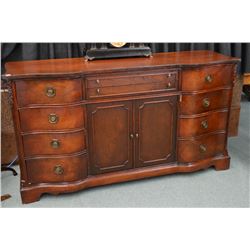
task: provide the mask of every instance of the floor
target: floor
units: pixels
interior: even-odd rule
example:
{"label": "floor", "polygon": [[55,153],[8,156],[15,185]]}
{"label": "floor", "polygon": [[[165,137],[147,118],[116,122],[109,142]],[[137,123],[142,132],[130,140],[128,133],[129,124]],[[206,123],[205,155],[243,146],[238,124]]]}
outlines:
{"label": "floor", "polygon": [[[239,137],[229,138],[229,153],[231,156],[231,166],[229,170],[225,171],[215,171],[213,168],[193,173],[185,174],[176,174],[144,180],[124,183],[100,187],[69,194],[63,194],[58,196],[48,195],[43,195],[40,201],[30,204],[22,205],[19,192],[19,176],[15,177],[8,172],[2,173],[2,194],[9,193],[13,197],[1,203],[2,207],[104,207],[249,207],[250,194],[249,196],[250,182],[250,103],[243,97],[241,110],[241,114],[239,132]],[[20,172],[18,166],[14,167]]]}

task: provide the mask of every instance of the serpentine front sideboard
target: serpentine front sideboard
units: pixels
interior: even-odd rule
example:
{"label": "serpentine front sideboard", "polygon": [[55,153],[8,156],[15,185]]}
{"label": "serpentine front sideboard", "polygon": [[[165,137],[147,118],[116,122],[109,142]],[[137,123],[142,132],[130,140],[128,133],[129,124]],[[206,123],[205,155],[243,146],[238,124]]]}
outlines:
{"label": "serpentine front sideboard", "polygon": [[6,73],[3,77],[8,83],[11,95],[21,174],[21,194],[23,203],[30,203],[40,199],[41,194],[46,193],[56,194],[76,191],[91,187],[181,172],[190,172],[214,166],[216,170],[224,170],[229,168],[230,158],[227,151],[228,124],[233,87],[236,77],[238,59],[226,56],[210,51],[187,51],[183,52],[157,53],[149,58],[133,58],[86,61],[82,58],[40,60],[34,61],[12,62],[6,64]]}

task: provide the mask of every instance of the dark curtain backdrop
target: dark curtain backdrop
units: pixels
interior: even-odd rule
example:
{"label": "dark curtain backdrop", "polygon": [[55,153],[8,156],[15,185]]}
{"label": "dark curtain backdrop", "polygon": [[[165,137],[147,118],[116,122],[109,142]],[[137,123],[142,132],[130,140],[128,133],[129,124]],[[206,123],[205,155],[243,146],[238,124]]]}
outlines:
{"label": "dark curtain backdrop", "polygon": [[[88,43],[2,43],[1,46],[1,51],[2,73],[4,73],[4,66],[5,62],[10,61],[26,60],[45,59],[60,58],[79,57],[84,56],[86,48],[91,45]],[[242,73],[250,73],[250,43],[151,43],[148,45],[152,48],[152,52],[167,52],[189,50],[212,50],[226,55],[233,56],[241,58],[242,62],[239,71]]]}

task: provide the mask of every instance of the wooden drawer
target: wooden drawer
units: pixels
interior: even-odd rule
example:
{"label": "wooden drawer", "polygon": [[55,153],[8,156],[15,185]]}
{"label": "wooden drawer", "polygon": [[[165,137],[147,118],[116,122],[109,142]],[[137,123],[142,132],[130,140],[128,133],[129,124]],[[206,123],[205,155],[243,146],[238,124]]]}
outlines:
{"label": "wooden drawer", "polygon": [[226,133],[218,133],[216,134],[204,135],[192,140],[186,140],[184,139],[178,140],[178,161],[181,162],[187,162],[189,163],[204,159],[206,158],[213,157],[224,152],[226,139]]}
{"label": "wooden drawer", "polygon": [[184,115],[196,114],[213,110],[219,109],[228,108],[230,100],[230,94],[231,90],[229,89],[227,90],[221,90],[210,92],[198,94],[184,94],[182,97],[182,101],[180,102],[181,114]]}
{"label": "wooden drawer", "polygon": [[87,78],[87,98],[93,98],[107,96],[114,96],[128,94],[132,94],[152,92],[177,90],[178,86],[178,71],[167,71],[169,72],[163,71],[165,72],[152,72],[141,74],[128,74],[95,78],[91,77]]}
{"label": "wooden drawer", "polygon": [[186,117],[182,117],[179,121],[179,137],[185,137],[196,136],[216,131],[226,131],[228,111],[217,111],[205,116],[204,114],[200,115],[197,117],[192,117],[188,116]]}
{"label": "wooden drawer", "polygon": [[80,128],[84,127],[84,115],[85,107],[78,105],[80,106],[54,107],[50,107],[28,108],[20,109],[19,112],[21,127],[22,132],[32,131],[39,131],[56,130],[71,129]]}
{"label": "wooden drawer", "polygon": [[23,136],[24,153],[26,157],[30,157],[38,155],[46,155],[69,154],[76,153],[86,149],[86,143],[84,130],[79,132],[57,133],[48,133],[30,134]]}
{"label": "wooden drawer", "polygon": [[184,91],[188,91],[205,90],[223,86],[228,86],[232,85],[232,79],[233,69],[234,65],[218,65],[214,66],[209,66],[197,68],[189,69],[184,69],[182,72],[182,90]]}
{"label": "wooden drawer", "polygon": [[80,101],[84,98],[83,95],[83,89],[81,83],[81,79],[70,79],[64,80],[56,79],[50,79],[46,80],[18,80],[16,83],[17,102],[19,107],[26,106],[32,104],[54,104],[71,103]]}
{"label": "wooden drawer", "polygon": [[31,184],[39,183],[66,182],[81,180],[87,177],[87,159],[86,154],[82,154],[77,156],[62,157],[54,158],[39,158],[26,161],[26,165],[28,174],[28,179]]}

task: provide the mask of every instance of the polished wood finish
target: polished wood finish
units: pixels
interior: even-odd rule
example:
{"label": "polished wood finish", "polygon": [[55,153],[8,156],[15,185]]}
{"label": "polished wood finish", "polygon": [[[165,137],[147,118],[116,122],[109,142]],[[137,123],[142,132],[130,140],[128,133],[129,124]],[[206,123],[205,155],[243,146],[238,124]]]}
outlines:
{"label": "polished wood finish", "polygon": [[[77,102],[82,100],[84,95],[81,83],[81,79],[62,79],[58,80],[50,79],[45,80],[20,80],[16,86],[17,96],[17,101],[19,106],[21,107],[29,105],[38,104],[59,104]],[[56,93],[49,95],[48,91],[51,89]]]}
{"label": "polished wood finish", "polygon": [[62,59],[36,60],[20,62],[10,62],[5,65],[8,80],[12,79],[38,77],[53,77],[74,75],[80,76],[93,73],[94,74],[108,72],[121,71],[126,72],[129,70],[142,69],[140,70],[151,69],[149,68],[155,69],[161,67],[191,67],[205,65],[213,65],[223,63],[236,63],[241,60],[237,58],[234,58],[210,51],[183,51],[178,53],[174,52],[158,53],[148,58],[127,58],[111,60],[106,60],[86,61],[82,58],[78,58]]}
{"label": "polished wood finish", "polygon": [[178,86],[178,72],[174,71],[153,71],[146,74],[145,72],[140,74],[140,73],[129,74],[115,75],[111,77],[110,76],[94,78],[87,78],[87,98],[93,98],[109,96],[115,96],[137,94],[146,94],[150,91],[152,93],[156,92],[176,90]]}
{"label": "polished wood finish", "polygon": [[240,112],[241,108],[239,107],[231,107],[229,121],[228,135],[229,137],[233,137],[238,136],[238,132],[240,117]]}
{"label": "polished wood finish", "polygon": [[[83,128],[85,124],[84,107],[78,105],[76,106],[61,106],[49,107],[23,108],[19,110],[20,121],[21,125],[21,129],[23,132],[38,131],[57,130],[68,129]],[[57,116],[57,120],[54,123],[49,120],[51,115]]]}
{"label": "polished wood finish", "polygon": [[117,74],[113,73],[111,77],[110,74],[109,74],[97,77],[87,77],[86,79],[87,87],[89,88],[108,87],[127,86],[131,85],[135,87],[137,86],[135,85],[145,84],[149,84],[153,87],[156,84],[162,84],[162,86],[167,87],[169,86],[167,86],[169,82],[173,84],[175,84],[178,78],[178,72],[176,71],[170,70],[166,72],[165,70],[150,70],[152,71],[146,73],[145,71],[142,72]]}
{"label": "polished wood finish", "polygon": [[[63,157],[57,157],[35,158],[27,160],[26,163],[28,174],[28,181],[30,184],[39,183],[68,182],[80,180],[87,177],[87,159],[86,154],[81,154],[79,155]],[[62,173],[57,173],[55,170],[59,165],[62,169]]]}
{"label": "polished wood finish", "polygon": [[135,140],[136,144],[135,165],[136,167],[140,167],[164,163],[169,162],[173,162],[176,160],[175,149],[176,127],[177,99],[175,95],[171,97],[165,98],[144,99],[136,101],[135,112]]}
{"label": "polished wood finish", "polygon": [[132,150],[133,144],[133,138],[130,137],[133,135],[133,125],[132,102],[115,102],[113,103],[109,103],[93,105],[89,106],[88,111],[90,154],[90,172],[93,174],[101,173],[132,168],[132,164],[133,154]]}
{"label": "polished wood finish", "polygon": [[190,70],[191,69],[184,69],[182,72],[182,90],[185,91],[189,91],[206,90],[213,89],[218,87],[229,86],[231,85],[231,82],[233,70],[233,65],[216,65],[212,66],[207,66],[194,69]]}
{"label": "polished wood finish", "polygon": [[208,134],[200,136],[195,138],[187,139],[188,138],[178,140],[178,162],[188,163],[193,162],[212,157],[218,155],[223,154],[223,153],[225,149],[225,145],[226,135],[224,131],[220,133]]}
{"label": "polished wood finish", "polygon": [[80,131],[63,133],[64,132],[52,132],[27,134],[23,136],[24,153],[25,157],[29,157],[43,155],[71,154],[74,153],[86,150],[86,146],[85,131],[81,130]]}
{"label": "polished wood finish", "polygon": [[7,87],[4,83],[5,82],[0,82],[2,83],[1,88],[1,165],[6,165],[12,162],[15,158],[17,154],[17,150],[15,136],[14,126],[11,111],[11,106],[9,102],[9,91]]}
{"label": "polished wood finish", "polygon": [[[145,178],[179,172],[191,172],[214,166],[216,170],[224,170],[229,168],[230,159],[226,148],[232,92],[236,77],[236,63],[240,60],[208,51],[192,51],[194,52],[159,53],[150,58],[132,58],[86,62],[81,58],[17,62],[7,63],[5,76],[12,88],[13,102],[13,113],[15,121],[21,172],[21,194],[23,203],[38,201],[42,193],[58,194],[64,192],[71,192],[91,187]],[[30,96],[37,92],[37,98]]]}
{"label": "polished wood finish", "polygon": [[242,93],[242,79],[239,77],[237,77],[233,89],[231,106],[230,111],[229,122],[228,135],[229,137],[238,136],[238,131],[240,116],[240,112],[241,108],[240,104]]}
{"label": "polished wood finish", "polygon": [[208,113],[204,113],[194,116],[182,116],[179,120],[179,137],[189,137],[196,136],[213,132],[214,131],[225,131],[227,126],[227,122],[228,112],[227,110],[220,110],[214,112],[210,114]]}
{"label": "polished wood finish", "polygon": [[190,94],[184,94],[182,98],[181,106],[180,110],[181,114],[186,115],[198,114],[199,113],[211,111],[228,108],[230,104],[231,100],[231,91],[230,89],[226,89],[224,90],[220,90],[195,94],[194,93]]}

